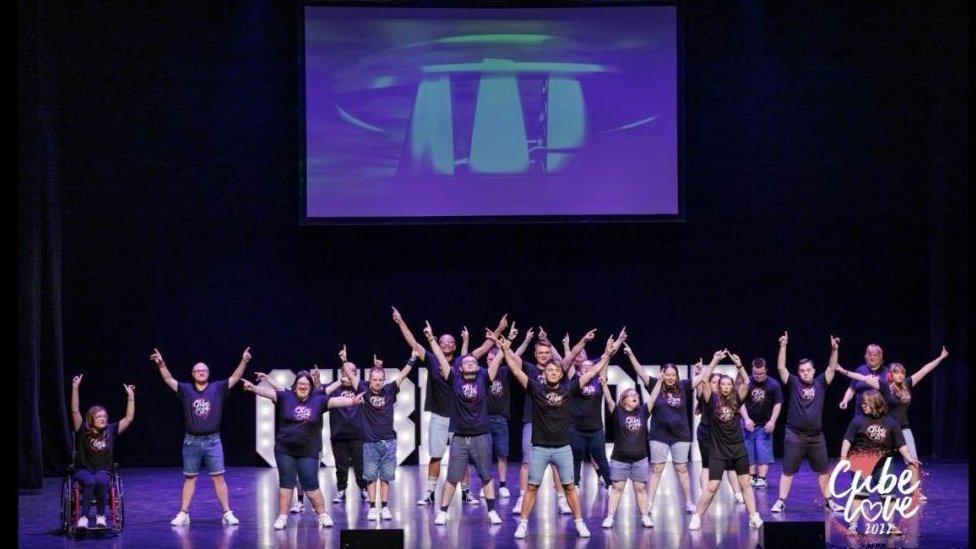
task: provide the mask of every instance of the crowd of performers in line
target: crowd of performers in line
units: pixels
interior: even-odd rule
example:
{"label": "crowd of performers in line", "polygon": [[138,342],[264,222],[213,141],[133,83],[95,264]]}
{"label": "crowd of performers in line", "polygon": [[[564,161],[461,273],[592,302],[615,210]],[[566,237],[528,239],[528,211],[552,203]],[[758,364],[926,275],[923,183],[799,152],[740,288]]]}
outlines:
{"label": "crowd of performers in line", "polygon": [[[211,382],[208,366],[200,361],[191,368],[192,382],[177,382],[157,349],[149,357],[182,404],[186,431],[182,445],[183,481],[181,505],[171,525],[187,525],[198,473],[205,471],[211,478],[225,525],[240,523],[230,507],[219,428],[226,395],[240,380],[245,390],[274,402],[276,411],[275,457],[279,481],[278,515],[273,528],[284,529],[290,513],[302,512],[306,495],[322,527],[333,526],[318,480],[324,414],[330,411],[331,450],[336,463],[337,503],[354,496],[347,477],[350,467],[370,520],[390,520],[389,491],[397,469],[394,405],[402,382],[416,366],[429,369],[424,410],[430,413],[426,491],[417,505],[439,506],[433,523],[444,525],[459,482],[463,504],[481,504],[467,484],[471,464],[481,481],[488,522],[502,523],[495,498],[510,498],[507,476],[511,389],[515,383],[526,392],[522,416],[522,456],[518,495],[511,512],[520,516],[514,537],[526,538],[529,518],[547,467],[551,472],[560,513],[573,514],[578,535],[590,536],[577,497],[582,463],[592,462],[608,493],[608,512],[601,525],[610,529],[627,481],[631,480],[643,526],[652,527],[651,511],[669,455],[679,482],[691,528],[697,530],[724,477],[731,486],[736,502],[744,504],[752,529],[763,524],[752,490],[766,488],[768,465],[773,462],[772,434],[787,400],[783,466],[772,514],[784,511],[795,473],[804,459],[817,476],[826,510],[842,510],[828,492],[829,467],[822,420],[828,386],[839,373],[851,381],[838,407],[845,410],[854,399],[854,416],[843,438],[841,460],[863,452],[880,458],[870,473],[877,477],[885,456],[899,454],[918,481],[920,466],[907,415],[915,385],[949,355],[946,351],[911,375],[901,363],[884,364],[882,349],[874,343],[866,347],[865,363],[851,372],[838,365],[839,338],[830,335],[827,367],[818,375],[812,359],[800,359],[793,374],[787,367],[788,333],[779,337],[778,381],[768,374],[765,359],[755,358],[748,373],[739,356],[725,348],[714,352],[709,362],[694,364],[692,379],[680,379],[676,365],[664,363],[658,377],[649,377],[627,341],[626,329],[608,338],[598,357],[590,358],[584,347],[597,337],[593,329],[572,346],[566,334],[561,355],[542,329],[528,329],[519,347],[511,348],[518,334],[505,315],[494,330],[485,329],[484,343],[469,351],[467,329],[463,329],[461,350],[450,333],[436,337],[429,323],[421,330],[427,344],[420,343],[395,307],[391,317],[410,349],[409,359],[393,380],[387,381],[381,361],[375,358],[364,380],[342,347],[339,379],[322,387],[318,370],[298,372],[291,387],[277,387],[269,376],[257,371],[254,383],[242,377],[251,358],[249,346],[229,378]],[[134,420],[135,386],[123,385],[128,396],[125,418],[110,424],[105,407],[91,406],[83,417],[79,411],[80,374],[72,382],[71,412],[75,438],[75,478],[83,488],[83,502],[96,501],[95,526],[106,526],[105,507],[115,440]],[[612,398],[606,379],[606,365],[622,348],[641,383]],[[702,459],[700,497],[693,501],[688,466],[693,441],[697,442]],[[606,456],[603,407],[613,428],[613,452]],[[439,499],[434,493],[448,447],[450,459]],[[737,369],[734,377],[713,371],[727,357]],[[90,505],[85,505],[77,527],[89,528]],[[521,358],[532,345],[534,362]],[[702,416],[693,434],[692,413]]]}

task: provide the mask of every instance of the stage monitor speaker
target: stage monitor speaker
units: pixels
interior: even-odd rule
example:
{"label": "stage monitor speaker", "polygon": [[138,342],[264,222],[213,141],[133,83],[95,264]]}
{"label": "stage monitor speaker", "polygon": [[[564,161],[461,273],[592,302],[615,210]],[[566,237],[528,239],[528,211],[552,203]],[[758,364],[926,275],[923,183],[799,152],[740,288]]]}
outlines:
{"label": "stage monitor speaker", "polygon": [[767,549],[789,548],[787,549],[823,548],[826,542],[825,537],[825,521],[767,521],[763,523],[760,538],[760,547]]}
{"label": "stage monitor speaker", "polygon": [[339,547],[342,549],[356,549],[381,547],[384,549],[402,549],[404,546],[404,529],[383,529],[379,530],[371,529],[345,529],[340,531],[340,540]]}

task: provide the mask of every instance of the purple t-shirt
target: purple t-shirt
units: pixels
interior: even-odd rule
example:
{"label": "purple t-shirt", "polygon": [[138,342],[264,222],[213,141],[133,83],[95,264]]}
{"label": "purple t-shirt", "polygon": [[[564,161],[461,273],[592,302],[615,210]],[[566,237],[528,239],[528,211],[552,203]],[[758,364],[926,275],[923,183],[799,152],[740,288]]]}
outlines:
{"label": "purple t-shirt", "polygon": [[108,469],[112,466],[115,441],[118,434],[118,423],[108,423],[101,436],[88,437],[84,423],[75,434],[75,451],[74,464],[76,469],[83,469],[95,471]]}
{"label": "purple t-shirt", "polygon": [[[432,351],[426,349],[423,361],[428,369],[428,378],[425,393],[425,399],[424,410],[445,417],[449,417],[453,414],[454,398],[451,386],[441,375],[439,361]],[[460,356],[455,356],[450,362],[452,371],[460,366]]]}
{"label": "purple t-shirt", "polygon": [[768,375],[763,382],[757,382],[751,376],[749,381],[748,390],[744,402],[749,417],[757,426],[761,426],[768,422],[771,418],[774,405],[782,402],[782,392],[780,383]]}
{"label": "purple t-shirt", "polygon": [[489,416],[501,416],[507,419],[510,417],[510,373],[509,368],[505,365],[501,365],[498,369],[494,381],[491,382],[488,395],[488,412]]}
{"label": "purple t-shirt", "polygon": [[911,402],[911,391],[913,387],[913,383],[910,376],[906,376],[904,383],[908,390],[906,391],[897,392],[892,384],[887,381],[886,376],[879,379],[879,391],[885,399],[888,407],[887,414],[897,421],[903,430],[910,427],[907,412]]}
{"label": "purple t-shirt", "polygon": [[[603,404],[603,392],[598,375],[592,379],[587,385],[581,387],[579,396],[572,400],[572,427],[579,431],[595,431],[604,427],[602,418]],[[578,380],[579,372],[572,378]]]}
{"label": "purple t-shirt", "polygon": [[[663,384],[656,400],[653,404],[649,437],[652,440],[670,445],[676,442],[691,442],[691,432],[689,420],[690,407],[692,402],[693,392],[690,380],[678,380],[676,390],[667,392]],[[657,380],[651,376],[647,388],[649,394],[652,390]]]}
{"label": "purple t-shirt", "polygon": [[711,456],[717,459],[723,459],[727,460],[736,459],[747,455],[740,423],[739,407],[726,405],[717,393],[713,392],[704,413],[710,414],[709,423],[709,431],[712,439]]}
{"label": "purple t-shirt", "polygon": [[228,380],[211,381],[201,390],[197,390],[193,382],[178,382],[177,394],[183,405],[185,429],[188,434],[199,436],[209,435],[219,432],[223,407],[229,386]]}
{"label": "purple t-shirt", "polygon": [[[361,422],[362,411],[360,406],[352,406],[335,408],[329,413],[330,429],[330,440],[357,440],[363,438]],[[342,384],[329,394],[329,398],[342,397],[354,398],[357,394],[356,387],[351,384]]]}
{"label": "purple t-shirt", "polygon": [[619,405],[615,406],[611,419],[614,423],[614,447],[610,459],[621,462],[635,462],[648,457],[647,434],[647,425],[648,413],[646,405],[640,404],[633,410],[629,412]]}
{"label": "purple t-shirt", "polygon": [[540,382],[535,378],[529,377],[526,389],[532,408],[532,446],[559,447],[569,445],[570,441],[569,434],[572,407],[571,400],[578,397],[580,393],[580,386],[577,378],[569,379],[564,377],[560,383],[553,387],[544,382]]}
{"label": "purple t-shirt", "polygon": [[[873,389],[870,385],[858,380],[850,379],[850,388],[855,391],[855,417],[864,415],[861,406],[861,402],[862,394],[867,391]],[[856,373],[867,376],[871,376],[879,379],[884,379],[888,369],[888,365],[882,364],[877,371],[872,371],[867,364],[861,364],[855,371]]]}
{"label": "purple t-shirt", "polygon": [[851,443],[851,450],[855,452],[869,452],[888,453],[906,444],[898,421],[887,415],[875,419],[864,414],[853,418],[843,438]]}
{"label": "purple t-shirt", "polygon": [[[523,360],[522,365],[523,372],[527,375],[529,379],[535,379],[540,383],[545,384],[544,368],[541,368],[536,364]],[[523,409],[522,422],[525,423],[530,423],[532,420],[532,411],[533,409],[530,397],[526,391]]]}
{"label": "purple t-shirt", "polygon": [[789,408],[787,412],[786,427],[798,433],[812,436],[822,434],[822,418],[828,384],[823,373],[815,376],[810,384],[804,384],[798,375],[791,374],[787,381],[787,390],[789,397]]}
{"label": "purple t-shirt", "polygon": [[396,440],[396,433],[393,423],[393,414],[396,397],[400,389],[398,384],[394,381],[388,382],[377,392],[372,391],[367,381],[360,381],[359,392],[365,392],[362,407],[363,412],[362,419],[363,442],[376,442],[384,440]]}
{"label": "purple t-shirt", "polygon": [[276,417],[277,421],[274,451],[298,457],[317,457],[322,449],[322,437],[323,415],[328,409],[329,396],[320,391],[312,391],[304,400],[299,398],[293,390],[276,391]]}
{"label": "purple t-shirt", "polygon": [[450,431],[456,435],[468,437],[482,435],[488,433],[488,394],[491,385],[487,370],[479,368],[473,379],[469,381],[464,379],[460,369],[453,369],[449,372],[448,381],[451,385],[454,398],[454,412],[450,419]]}

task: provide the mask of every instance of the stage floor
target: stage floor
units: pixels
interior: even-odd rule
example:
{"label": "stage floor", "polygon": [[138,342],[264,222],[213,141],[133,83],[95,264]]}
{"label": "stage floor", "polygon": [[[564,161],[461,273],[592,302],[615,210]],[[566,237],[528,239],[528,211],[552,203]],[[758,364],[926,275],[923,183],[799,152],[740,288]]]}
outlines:
{"label": "stage floor", "polygon": [[[577,537],[571,516],[558,514],[551,483],[546,479],[529,523],[529,538],[517,542],[513,536],[518,519],[510,512],[517,496],[517,467],[510,467],[507,481],[513,497],[498,500],[503,523],[491,526],[486,519],[486,505],[461,505],[457,492],[446,526],[434,526],[435,509],[415,505],[426,476],[426,467],[409,466],[399,468],[391,490],[392,521],[366,521],[367,507],[356,497],[341,505],[327,503],[336,527],[319,531],[313,512],[293,515],[284,531],[275,531],[277,476],[274,468],[227,468],[231,505],[242,524],[228,528],[220,525],[219,509],[208,479],[199,479],[190,513],[192,522],[187,528],[168,525],[179,506],[181,475],[179,468],[123,469],[126,520],[124,531],[118,538],[71,540],[59,534],[60,478],[45,478],[43,494],[19,496],[19,547],[181,547],[185,548],[276,547],[339,547],[340,529],[403,528],[406,547],[447,549],[467,545],[481,549],[509,547],[613,547],[712,547],[733,548],[756,547],[760,532],[749,529],[744,505],[734,503],[729,487],[725,483],[702,522],[702,529],[693,533],[687,529],[688,518],[673,470],[667,467],[653,512],[654,528],[642,528],[632,491],[628,486],[617,513],[615,527],[605,530],[600,526],[607,509],[607,497],[589,466],[584,466],[582,494],[583,514],[592,535],[588,540]],[[761,515],[765,521],[826,520],[828,546],[861,547],[871,544],[889,547],[968,547],[968,464],[964,462],[927,463],[923,486],[929,499],[917,515],[900,523],[904,537],[867,536],[848,538],[843,535],[838,515],[822,511],[815,476],[804,466],[796,477],[786,511],[776,516],[767,509],[776,500],[780,464],[771,465],[769,487],[756,493]],[[334,471],[330,468],[320,469],[320,480],[328,502],[334,497]],[[693,463],[693,479],[698,477],[698,463]],[[695,499],[699,493],[696,482],[692,484]],[[792,549],[804,546],[799,539]]]}

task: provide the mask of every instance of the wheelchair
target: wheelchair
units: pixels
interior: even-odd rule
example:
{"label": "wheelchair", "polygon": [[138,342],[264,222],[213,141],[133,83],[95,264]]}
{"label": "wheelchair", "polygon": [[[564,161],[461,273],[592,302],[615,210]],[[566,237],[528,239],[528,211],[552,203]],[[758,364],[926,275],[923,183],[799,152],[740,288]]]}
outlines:
{"label": "wheelchair", "polygon": [[[107,527],[96,527],[93,523],[86,529],[77,529],[77,522],[81,515],[81,501],[82,497],[81,486],[73,477],[75,469],[71,464],[62,479],[61,502],[61,525],[63,533],[72,539],[78,536],[87,536],[117,535],[122,532],[124,524],[123,486],[121,477],[117,474],[118,464],[114,462],[109,470],[110,480],[106,510]],[[94,496],[90,504],[95,505]]]}

